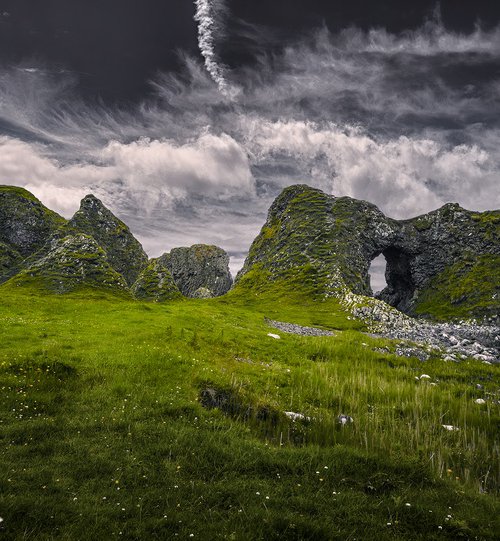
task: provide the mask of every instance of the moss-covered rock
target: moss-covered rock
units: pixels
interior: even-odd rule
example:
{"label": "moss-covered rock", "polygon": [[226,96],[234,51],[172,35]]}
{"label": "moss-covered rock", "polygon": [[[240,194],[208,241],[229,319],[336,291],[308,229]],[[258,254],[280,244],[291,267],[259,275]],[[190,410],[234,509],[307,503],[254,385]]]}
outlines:
{"label": "moss-covered rock", "polygon": [[8,245],[0,241],[0,284],[4,282],[17,273],[22,267],[23,258],[19,253]]}
{"label": "moss-covered rock", "polygon": [[75,214],[68,224],[69,231],[78,231],[92,236],[99,245],[105,250],[110,265],[125,278],[126,282],[131,285],[136,281],[140,273],[148,265],[148,258],[138,240],[133,236],[128,227],[103,205],[101,201],[92,195],[87,195],[81,202],[80,208]]}
{"label": "moss-covered rock", "polygon": [[174,281],[170,271],[157,259],[152,259],[146,268],[142,271],[137,280],[130,289],[137,299],[160,302],[175,299],[182,296]]}
{"label": "moss-covered rock", "polygon": [[[490,263],[500,256],[500,211],[480,213],[468,211],[455,204],[448,204],[438,210],[410,220],[399,221],[388,218],[373,204],[345,197],[338,198],[304,185],[287,187],[271,206],[266,223],[252,245],[244,266],[236,280],[238,287],[246,287],[252,283],[261,283],[262,287],[272,286],[272,282],[298,274],[303,277],[303,287],[320,296],[345,295],[345,288],[359,295],[372,295],[368,272],[372,259],[383,253],[387,261],[386,278],[388,285],[379,297],[402,311],[412,314],[417,312],[436,316],[429,303],[436,288],[441,288],[440,302],[452,307],[455,300],[451,289],[460,290],[460,311],[449,311],[450,315],[479,317],[499,314],[500,300],[491,287],[484,285],[495,282],[497,274]],[[461,261],[472,263],[475,272],[462,272]],[[257,275],[265,273],[267,279],[259,280]],[[478,283],[487,274],[486,283]]]}
{"label": "moss-covered rock", "polygon": [[61,226],[66,223],[66,220],[54,212],[45,207],[33,194],[22,188],[11,186],[0,186],[0,241],[25,258],[37,252],[56,231]]}
{"label": "moss-covered rock", "polygon": [[19,285],[36,282],[46,289],[59,293],[65,293],[84,288],[103,288],[127,293],[128,288],[124,278],[111,267],[103,250],[92,237],[84,234],[77,234],[57,240],[47,254],[36,261],[9,281],[13,285]]}
{"label": "moss-covered rock", "polygon": [[191,297],[201,288],[208,290],[214,297],[223,295],[228,292],[232,285],[232,279],[229,269],[229,257],[227,253],[217,246],[199,244],[189,247],[175,248],[169,253],[161,256],[160,261],[169,269],[178,288],[184,296]]}

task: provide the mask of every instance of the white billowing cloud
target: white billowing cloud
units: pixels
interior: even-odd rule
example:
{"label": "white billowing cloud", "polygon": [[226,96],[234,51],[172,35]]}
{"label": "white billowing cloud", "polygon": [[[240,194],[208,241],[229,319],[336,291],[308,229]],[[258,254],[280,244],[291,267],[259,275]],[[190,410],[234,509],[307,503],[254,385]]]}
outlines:
{"label": "white billowing cloud", "polygon": [[45,156],[43,147],[7,137],[0,137],[0,183],[25,187],[45,203],[43,204],[67,217],[71,215],[78,209],[80,200],[88,193],[88,187],[106,182],[111,178],[107,171],[100,167],[90,164],[65,165],[51,158]]}
{"label": "white billowing cloud", "polygon": [[[232,253],[237,266],[264,221],[267,209],[282,187],[303,181],[336,195],[346,195],[372,201],[390,216],[404,218],[432,210],[449,201],[456,201],[466,207],[479,210],[500,207],[500,76],[500,29],[460,34],[447,31],[435,20],[416,30],[395,36],[379,29],[365,32],[353,28],[334,35],[322,29],[271,58],[265,55],[252,67],[234,69],[228,77],[216,54],[217,24],[224,12],[222,0],[197,0],[204,65],[186,56],[183,77],[163,73],[153,84],[157,98],[120,110],[83,102],[76,96],[71,76],[30,65],[0,71],[0,133],[10,134],[0,138],[0,182],[25,186],[50,207],[69,217],[86,193],[93,192],[137,233],[151,255],[157,255],[172,247],[200,242],[217,243]],[[238,100],[227,99],[220,90],[233,90],[238,83]]]}
{"label": "white billowing cloud", "polygon": [[216,193],[221,196],[233,193],[251,193],[254,188],[254,181],[251,173],[247,155],[243,148],[232,138],[225,134],[219,136],[204,134],[192,142],[182,145],[166,140],[161,141],[144,138],[128,144],[112,141],[101,153],[103,158],[113,169],[116,177],[121,179],[131,186],[167,186],[188,192],[193,191],[198,194],[212,195]]}
{"label": "white billowing cloud", "polygon": [[385,140],[372,137],[357,128],[339,127],[333,124],[321,125],[313,122],[295,121],[262,122],[254,120],[245,124],[247,144],[257,163],[270,163],[279,156],[287,157],[304,176],[304,181],[312,183],[337,195],[346,195],[371,201],[393,217],[402,218],[431,210],[450,200],[457,200],[474,208],[482,209],[500,206],[500,194],[497,189],[500,172],[500,162],[491,159],[487,152],[475,146],[460,145],[451,147],[430,139],[402,136],[396,139]]}
{"label": "white billowing cloud", "polygon": [[82,162],[65,165],[51,157],[46,156],[42,145],[29,144],[9,137],[0,137],[0,183],[20,185],[30,189],[48,205],[66,215],[77,209],[79,199],[89,191],[111,195],[114,191],[118,203],[123,193],[127,199],[132,198],[137,207],[147,212],[160,203],[172,204],[175,200],[182,200],[190,193],[221,198],[254,194],[255,186],[246,152],[235,140],[224,134],[217,136],[206,133],[189,143],[182,145],[169,141],[150,140],[145,138],[126,144],[113,141],[96,153],[94,162]]}

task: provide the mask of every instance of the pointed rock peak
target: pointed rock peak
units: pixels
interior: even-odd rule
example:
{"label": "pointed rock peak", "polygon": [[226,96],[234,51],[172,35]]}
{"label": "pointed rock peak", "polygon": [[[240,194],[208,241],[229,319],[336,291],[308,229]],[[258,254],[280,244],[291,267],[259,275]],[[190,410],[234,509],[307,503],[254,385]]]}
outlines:
{"label": "pointed rock peak", "polygon": [[81,200],[79,212],[86,214],[95,214],[102,215],[104,214],[114,218],[115,220],[119,219],[106,207],[102,201],[92,194],[88,194]]}
{"label": "pointed rock peak", "polygon": [[69,224],[71,228],[92,236],[105,251],[110,263],[115,270],[124,276],[128,284],[132,285],[137,279],[138,275],[147,264],[148,258],[139,241],[135,238],[126,224],[118,218],[94,195],[88,194],[81,202],[80,210],[76,212]]}

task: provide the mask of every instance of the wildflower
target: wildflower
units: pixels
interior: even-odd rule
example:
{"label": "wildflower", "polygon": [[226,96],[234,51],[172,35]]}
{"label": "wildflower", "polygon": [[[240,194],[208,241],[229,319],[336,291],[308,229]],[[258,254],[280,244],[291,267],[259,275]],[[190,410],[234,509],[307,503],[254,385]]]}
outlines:
{"label": "wildflower", "polygon": [[411,507],[411,504],[409,503],[405,503],[406,508],[407,507]]}
{"label": "wildflower", "polygon": [[480,399],[476,399],[475,402],[476,404],[481,405],[485,404],[487,402],[483,399],[479,398]]}

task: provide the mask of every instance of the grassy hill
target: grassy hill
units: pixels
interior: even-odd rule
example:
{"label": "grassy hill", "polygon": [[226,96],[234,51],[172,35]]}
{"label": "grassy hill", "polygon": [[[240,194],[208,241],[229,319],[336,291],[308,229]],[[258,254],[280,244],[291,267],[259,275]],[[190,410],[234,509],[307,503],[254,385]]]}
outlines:
{"label": "grassy hill", "polygon": [[[275,284],[274,293],[253,294],[243,288],[218,299],[144,303],[93,289],[61,296],[44,293],[34,284],[18,288],[12,281],[0,288],[0,505],[1,538],[46,540],[169,539],[294,540],[497,539],[500,530],[499,387],[498,367],[477,362],[448,363],[435,356],[426,362],[395,355],[396,343],[364,334],[362,325],[342,310],[336,300],[316,301],[286,284]],[[335,330],[333,337],[307,337],[285,334],[267,326],[265,318]],[[291,421],[283,412],[298,412],[311,419]],[[336,420],[341,413],[353,417],[353,423],[342,426]],[[219,407],[207,408],[206,396],[216,396]],[[447,431],[443,424],[460,428]]]}

